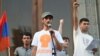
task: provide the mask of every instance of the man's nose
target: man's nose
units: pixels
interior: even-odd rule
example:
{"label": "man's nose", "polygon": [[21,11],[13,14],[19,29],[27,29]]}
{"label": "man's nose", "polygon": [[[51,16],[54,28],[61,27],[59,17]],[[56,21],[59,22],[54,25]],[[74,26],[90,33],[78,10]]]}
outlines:
{"label": "man's nose", "polygon": [[50,20],[48,18],[47,22],[50,23]]}
{"label": "man's nose", "polygon": [[89,25],[88,24],[84,25],[88,27]]}
{"label": "man's nose", "polygon": [[47,20],[50,21],[49,17]]}

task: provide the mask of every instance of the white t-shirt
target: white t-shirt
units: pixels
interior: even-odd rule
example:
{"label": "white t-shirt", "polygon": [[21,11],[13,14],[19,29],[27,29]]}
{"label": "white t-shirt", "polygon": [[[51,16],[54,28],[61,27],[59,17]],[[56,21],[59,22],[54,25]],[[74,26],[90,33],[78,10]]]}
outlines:
{"label": "white t-shirt", "polygon": [[61,50],[63,51],[57,51],[57,56],[67,56],[69,55],[65,53],[67,52],[65,51]]}
{"label": "white t-shirt", "polygon": [[[37,46],[36,56],[52,56],[52,50],[53,46],[51,38],[49,31],[43,30],[40,31],[35,33],[35,34],[33,38],[32,44],[30,45],[35,46]],[[55,34],[56,37],[59,42],[60,43],[64,43],[63,39],[62,39],[61,35],[58,31],[54,30]]]}
{"label": "white t-shirt", "polygon": [[93,37],[87,33],[82,33],[78,27],[78,30],[76,31],[74,31],[74,55],[72,56],[93,56],[93,54],[92,50],[86,50],[86,49],[92,41],[93,39]]}

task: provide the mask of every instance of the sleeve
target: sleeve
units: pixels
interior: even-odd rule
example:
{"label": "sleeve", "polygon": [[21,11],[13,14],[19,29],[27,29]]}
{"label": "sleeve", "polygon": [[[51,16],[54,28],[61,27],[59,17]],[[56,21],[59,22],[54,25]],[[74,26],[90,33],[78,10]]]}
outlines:
{"label": "sleeve", "polygon": [[58,31],[54,33],[57,33],[55,35],[57,39],[59,42],[60,43],[64,43],[64,42],[60,33]]}
{"label": "sleeve", "polygon": [[31,45],[33,46],[37,46],[38,44],[38,33],[35,33],[33,37],[33,39]]}

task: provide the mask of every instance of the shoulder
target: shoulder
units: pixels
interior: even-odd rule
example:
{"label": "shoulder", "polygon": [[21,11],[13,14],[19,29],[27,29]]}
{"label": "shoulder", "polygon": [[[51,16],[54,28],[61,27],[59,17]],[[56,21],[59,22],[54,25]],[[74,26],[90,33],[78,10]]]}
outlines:
{"label": "shoulder", "polygon": [[89,38],[90,36],[92,39],[93,36],[87,33],[83,33],[84,36]]}
{"label": "shoulder", "polygon": [[43,32],[43,30],[37,32],[33,35],[35,35],[39,34]]}
{"label": "shoulder", "polygon": [[61,35],[59,31],[55,30],[52,30],[55,32],[55,36],[61,37]]}
{"label": "shoulder", "polygon": [[56,35],[61,35],[59,31],[55,30],[54,31]]}
{"label": "shoulder", "polygon": [[89,34],[86,35],[86,36],[91,39],[93,39],[93,36]]}
{"label": "shoulder", "polygon": [[41,32],[42,31],[37,31],[39,32],[34,33],[34,36],[38,36]]}
{"label": "shoulder", "polygon": [[19,47],[15,48],[17,49],[22,49],[24,47],[21,46]]}
{"label": "shoulder", "polygon": [[60,32],[56,30],[52,30],[56,33],[60,33]]}
{"label": "shoulder", "polygon": [[21,47],[18,47],[15,49],[16,51],[21,50],[23,49],[22,45]]}
{"label": "shoulder", "polygon": [[92,41],[93,39],[93,37],[87,33],[84,34],[83,32],[83,37],[84,41],[85,39],[89,41]]}

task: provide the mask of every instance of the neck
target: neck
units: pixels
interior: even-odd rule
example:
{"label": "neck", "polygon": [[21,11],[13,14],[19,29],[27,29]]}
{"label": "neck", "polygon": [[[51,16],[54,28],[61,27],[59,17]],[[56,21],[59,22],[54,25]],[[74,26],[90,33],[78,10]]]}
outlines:
{"label": "neck", "polygon": [[84,30],[80,27],[81,32],[83,33],[87,33],[89,31],[85,30]]}
{"label": "neck", "polygon": [[24,48],[30,48],[30,45],[28,44],[24,44]]}
{"label": "neck", "polygon": [[87,31],[83,31],[81,30],[82,33],[87,33]]}
{"label": "neck", "polygon": [[49,30],[50,28],[49,27],[44,25],[43,28],[45,30]]}

